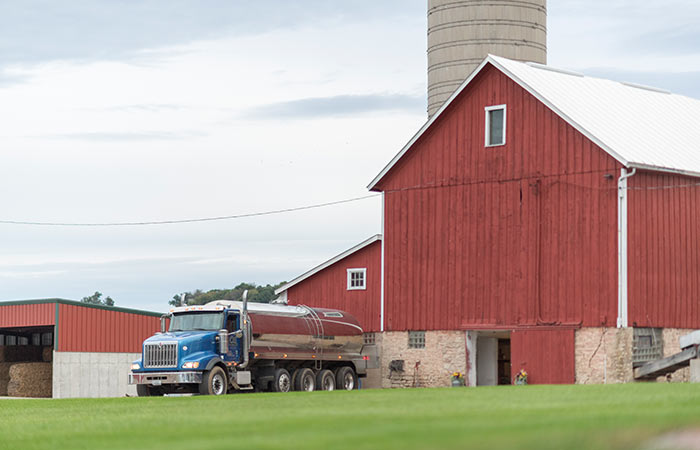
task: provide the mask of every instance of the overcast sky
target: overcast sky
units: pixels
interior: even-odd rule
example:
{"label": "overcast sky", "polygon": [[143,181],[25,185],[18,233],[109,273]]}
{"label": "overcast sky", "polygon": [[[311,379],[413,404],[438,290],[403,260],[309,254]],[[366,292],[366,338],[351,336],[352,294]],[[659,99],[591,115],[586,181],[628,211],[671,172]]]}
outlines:
{"label": "overcast sky", "polygon": [[[0,220],[71,222],[125,222],[170,220],[263,212],[367,196],[366,186],[426,120],[426,0],[263,0],[253,1],[123,0],[0,0]],[[113,228],[0,225],[0,300],[58,297],[78,300],[98,290],[113,297],[120,306],[162,311],[177,292],[230,287],[242,281],[273,283],[290,279],[380,231],[380,200],[375,197],[334,206],[297,212],[206,223]],[[700,3],[695,0],[549,0],[548,64],[594,75],[652,85],[700,99]]]}

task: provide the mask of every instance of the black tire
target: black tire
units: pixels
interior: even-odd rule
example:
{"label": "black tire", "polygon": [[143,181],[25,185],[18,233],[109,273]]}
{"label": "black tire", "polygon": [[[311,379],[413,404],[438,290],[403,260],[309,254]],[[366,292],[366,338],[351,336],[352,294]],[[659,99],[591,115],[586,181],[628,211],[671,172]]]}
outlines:
{"label": "black tire", "polygon": [[311,391],[315,390],[316,382],[316,377],[314,373],[311,369],[307,368],[299,369],[299,373],[296,379],[295,390],[300,391]]}
{"label": "black tire", "polygon": [[151,396],[153,395],[149,386],[144,384],[137,384],[136,387],[137,395],[140,397],[144,397]]}
{"label": "black tire", "polygon": [[228,385],[227,377],[223,369],[218,366],[216,366],[209,371],[204,372],[202,382],[199,386],[199,392],[203,395],[223,395],[227,393]]}
{"label": "black tire", "polygon": [[291,382],[291,388],[292,390],[296,390],[297,380],[303,369],[304,368],[297,368],[299,369],[295,369],[292,373]]}
{"label": "black tire", "polygon": [[316,377],[316,390],[331,391],[335,390],[336,382],[335,375],[329,370],[325,369],[320,371],[319,371]]}
{"label": "black tire", "polygon": [[343,366],[336,370],[336,390],[352,390],[358,388],[358,378],[355,372],[352,368],[347,366]]}
{"label": "black tire", "polygon": [[275,374],[274,379],[272,383],[272,390],[275,392],[288,392],[292,389],[291,377],[289,373],[286,369],[282,368],[275,369]]}

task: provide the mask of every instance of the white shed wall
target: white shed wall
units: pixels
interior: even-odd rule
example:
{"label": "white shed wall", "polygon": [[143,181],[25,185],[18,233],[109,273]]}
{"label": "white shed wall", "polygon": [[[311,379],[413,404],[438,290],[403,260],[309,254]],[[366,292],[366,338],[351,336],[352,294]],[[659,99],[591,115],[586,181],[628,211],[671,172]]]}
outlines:
{"label": "white shed wall", "polygon": [[122,397],[126,395],[136,396],[135,386],[128,384],[128,375],[132,362],[140,358],[140,353],[102,353],[80,352],[58,352],[54,351],[53,356],[53,398]]}

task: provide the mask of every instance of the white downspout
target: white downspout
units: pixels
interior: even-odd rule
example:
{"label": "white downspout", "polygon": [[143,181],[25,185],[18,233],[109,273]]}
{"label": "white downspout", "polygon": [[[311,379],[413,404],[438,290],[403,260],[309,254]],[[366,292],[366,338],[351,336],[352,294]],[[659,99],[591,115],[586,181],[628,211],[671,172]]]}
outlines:
{"label": "white downspout", "polygon": [[636,167],[629,173],[623,167],[618,183],[617,209],[618,215],[618,307],[617,328],[628,328],[628,218],[627,179],[635,175]]}
{"label": "white downspout", "polygon": [[384,317],[385,301],[384,297],[385,283],[385,268],[384,270],[385,262],[385,194],[386,193],[382,192],[382,202],[381,225],[382,238],[381,239],[381,267],[380,274],[381,272],[380,299],[380,332],[384,332]]}

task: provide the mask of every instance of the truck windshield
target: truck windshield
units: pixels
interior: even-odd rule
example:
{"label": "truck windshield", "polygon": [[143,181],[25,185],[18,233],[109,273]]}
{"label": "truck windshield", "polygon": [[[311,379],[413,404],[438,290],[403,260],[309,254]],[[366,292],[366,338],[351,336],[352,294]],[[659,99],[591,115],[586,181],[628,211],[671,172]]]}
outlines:
{"label": "truck windshield", "polygon": [[176,314],[172,316],[170,323],[170,327],[169,331],[197,331],[202,330],[214,331],[222,328],[223,320],[223,316],[222,312],[204,313],[198,313]]}

